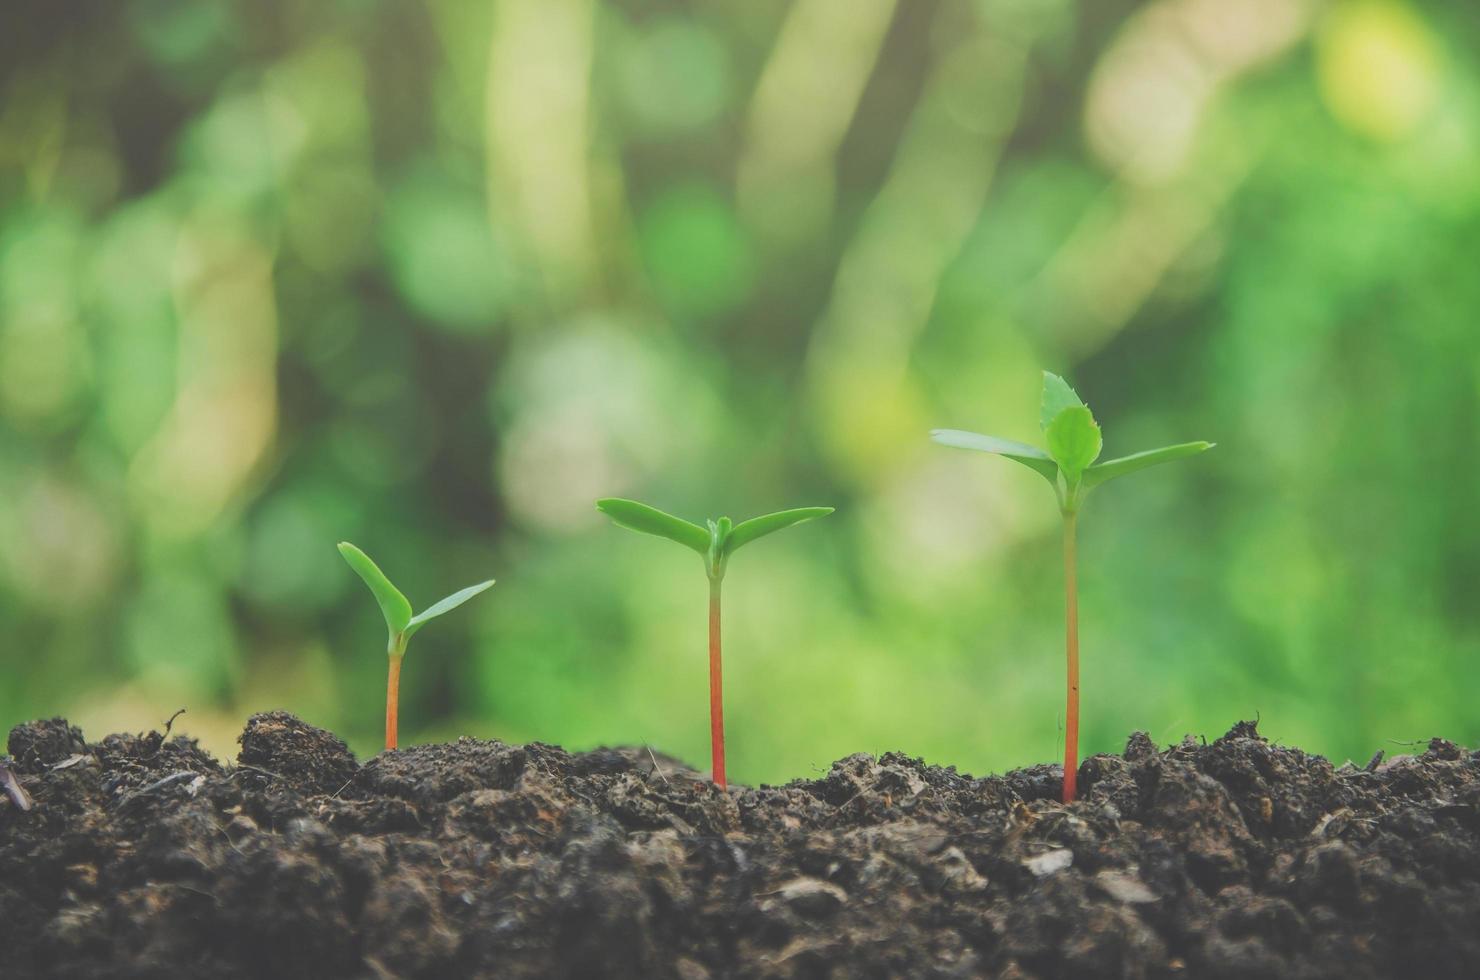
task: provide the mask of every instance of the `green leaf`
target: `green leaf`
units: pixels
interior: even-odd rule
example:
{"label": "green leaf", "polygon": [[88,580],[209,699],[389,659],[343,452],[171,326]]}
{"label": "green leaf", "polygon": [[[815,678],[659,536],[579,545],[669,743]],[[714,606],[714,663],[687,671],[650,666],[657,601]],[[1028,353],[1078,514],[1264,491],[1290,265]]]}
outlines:
{"label": "green leaf", "polygon": [[340,542],[338,549],[350,567],[356,571],[373,593],[382,611],[390,633],[394,635],[403,631],[412,618],[412,610],[409,602],[401,592],[397,590],[374,562],[356,546],[348,542]]}
{"label": "green leaf", "polygon": [[1106,461],[1089,467],[1084,474],[1084,482],[1087,487],[1092,487],[1117,477],[1163,463],[1199,454],[1213,447],[1215,443],[1203,441],[1195,441],[1160,448]]}
{"label": "green leaf", "polygon": [[831,507],[805,507],[782,511],[746,520],[735,526],[728,536],[726,551],[731,553],[746,544],[766,535],[803,522],[828,515],[835,510]]}
{"label": "green leaf", "polygon": [[1046,432],[1055,418],[1066,408],[1075,407],[1085,407],[1083,402],[1072,388],[1062,377],[1046,371],[1043,374],[1043,386],[1040,416],[1040,427]]}
{"label": "green leaf", "polygon": [[428,622],[456,608],[495,584],[493,579],[465,588],[441,600],[411,619],[405,630],[407,637],[412,635]]}
{"label": "green leaf", "polygon": [[636,501],[618,498],[604,498],[596,502],[597,508],[607,515],[618,525],[636,531],[670,539],[686,546],[705,556],[709,550],[712,535],[704,528]]}
{"label": "green leaf", "polygon": [[1047,430],[1046,436],[1050,454],[1058,464],[1069,484],[1077,483],[1084,471],[1100,454],[1102,447],[1102,438],[1100,430],[1088,408],[1081,404],[1063,409],[1054,417]]}
{"label": "green leaf", "polygon": [[941,445],[985,452],[1002,456],[1035,470],[1051,482],[1057,477],[1057,465],[1047,452],[1031,445],[967,431],[950,429],[938,429],[931,432],[931,439]]}
{"label": "green leaf", "polygon": [[932,440],[940,444],[957,448],[970,449],[1016,458],[1020,458],[1030,463],[1041,462],[1051,462],[1051,457],[1042,449],[1031,445],[1010,440],[962,430],[946,429],[935,429],[930,432]]}

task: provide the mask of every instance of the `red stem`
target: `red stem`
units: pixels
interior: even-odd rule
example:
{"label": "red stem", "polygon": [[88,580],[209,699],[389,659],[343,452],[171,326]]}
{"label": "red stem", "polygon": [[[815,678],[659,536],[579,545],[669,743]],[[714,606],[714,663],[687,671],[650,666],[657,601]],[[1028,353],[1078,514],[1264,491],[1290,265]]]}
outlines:
{"label": "red stem", "polygon": [[710,579],[709,619],[709,650],[712,765],[713,780],[722,790],[727,787],[725,760],[723,709],[723,689],[721,651],[721,619],[720,580]]}
{"label": "red stem", "polygon": [[1064,535],[1064,552],[1066,607],[1067,703],[1065,722],[1065,755],[1062,799],[1065,804],[1075,801],[1077,792],[1077,778],[1080,686],[1079,681],[1078,609],[1077,602],[1076,549],[1076,513],[1065,514]]}
{"label": "red stem", "polygon": [[399,678],[402,658],[398,656],[390,656],[389,661],[385,723],[386,728],[385,739],[385,749],[390,750],[397,749]]}

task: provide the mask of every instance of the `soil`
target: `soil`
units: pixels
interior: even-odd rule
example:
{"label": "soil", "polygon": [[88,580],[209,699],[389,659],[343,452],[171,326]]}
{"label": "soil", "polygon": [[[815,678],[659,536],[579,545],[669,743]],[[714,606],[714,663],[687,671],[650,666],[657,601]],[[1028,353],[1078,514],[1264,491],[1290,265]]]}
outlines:
{"label": "soil", "polygon": [[0,976],[90,978],[577,977],[700,978],[1051,977],[1480,977],[1480,755],[1435,738],[1424,752],[1354,767],[1270,743],[1244,722],[1210,745],[1188,739],[1161,752],[1139,732],[1120,755],[1093,756],[1081,766],[1079,803],[1056,803],[1059,768],[1046,765],[979,779],[895,753],[843,758],[822,779],[721,791],[688,768],[641,748],[569,753],[555,746],[472,740],[407,748],[359,764],[336,736],[277,711],[249,719],[236,765],[221,765],[184,736],[113,735],[93,744],[61,718],[17,726],[8,737],[13,769],[35,802],[28,812],[0,793]]}

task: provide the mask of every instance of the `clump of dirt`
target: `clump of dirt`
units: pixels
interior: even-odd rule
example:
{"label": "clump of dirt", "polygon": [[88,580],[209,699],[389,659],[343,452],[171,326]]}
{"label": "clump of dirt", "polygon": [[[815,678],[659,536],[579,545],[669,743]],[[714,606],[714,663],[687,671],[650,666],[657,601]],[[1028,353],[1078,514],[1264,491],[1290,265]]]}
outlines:
{"label": "clump of dirt", "polygon": [[61,718],[21,725],[9,734],[14,767],[36,806],[24,813],[0,795],[0,975],[7,977],[402,977],[879,978],[1070,977],[1480,977],[1480,755],[1436,738],[1423,753],[1354,767],[1269,743],[1246,721],[1209,746],[1190,739],[1162,751],[1137,732],[1122,755],[1092,756],[1081,767],[1082,800],[1068,807],[1054,801],[1060,772],[1049,765],[978,779],[898,754],[848,756],[818,780],[722,791],[677,762],[639,749],[570,754],[554,746],[465,739],[382,754],[360,766],[338,737],[279,711],[248,720],[237,765],[222,767],[184,737],[114,735],[92,744]]}

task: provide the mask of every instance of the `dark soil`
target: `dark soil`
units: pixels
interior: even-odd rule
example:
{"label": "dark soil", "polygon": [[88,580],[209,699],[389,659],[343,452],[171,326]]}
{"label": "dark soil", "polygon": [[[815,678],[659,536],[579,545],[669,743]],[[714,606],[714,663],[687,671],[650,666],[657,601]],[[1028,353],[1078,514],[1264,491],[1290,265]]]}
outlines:
{"label": "dark soil", "polygon": [[979,780],[898,754],[846,757],[819,780],[722,792],[683,766],[638,748],[571,754],[553,746],[464,740],[385,753],[359,766],[338,738],[281,712],[249,719],[237,766],[222,766],[185,737],[114,735],[92,744],[62,719],[17,726],[9,735],[14,770],[35,801],[28,813],[0,794],[0,976],[88,978],[579,977],[697,978],[1040,977],[1480,977],[1480,756],[1436,738],[1423,753],[1355,768],[1268,743],[1246,722],[1209,746],[1189,740],[1162,752],[1137,733],[1122,756],[1094,756],[1081,767],[1082,802],[1057,804],[1058,767],[1042,766]]}

